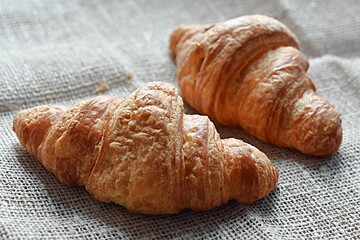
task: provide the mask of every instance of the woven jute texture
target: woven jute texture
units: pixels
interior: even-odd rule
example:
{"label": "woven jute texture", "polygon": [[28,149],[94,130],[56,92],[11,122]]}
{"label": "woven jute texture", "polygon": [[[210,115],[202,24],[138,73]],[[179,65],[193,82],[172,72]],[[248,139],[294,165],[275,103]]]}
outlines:
{"label": "woven jute texture", "polygon": [[[0,6],[0,239],[37,238],[68,238],[145,239],[175,238],[182,239],[289,239],[360,238],[360,25],[360,1],[271,1],[261,0],[238,1],[234,0],[210,1],[110,1],[55,1],[43,0],[25,1],[2,0]],[[12,120],[16,111],[43,104],[59,104],[70,105],[80,100],[98,95],[96,90],[102,82],[110,88],[103,94],[125,96],[149,81],[164,81],[176,84],[176,68],[168,48],[169,34],[176,25],[184,23],[212,23],[250,14],[264,14],[282,21],[298,36],[303,53],[309,58],[310,64],[309,72],[315,82],[319,94],[329,100],[343,116],[343,143],[338,153],[326,158],[309,157],[292,150],[282,149],[256,140],[241,130],[216,126],[222,137],[236,137],[253,144],[268,155],[280,172],[279,186],[266,198],[249,205],[241,205],[234,201],[212,210],[204,212],[185,211],[177,215],[151,216],[133,213],[116,204],[98,202],[82,188],[63,185],[20,145],[12,128]]]}

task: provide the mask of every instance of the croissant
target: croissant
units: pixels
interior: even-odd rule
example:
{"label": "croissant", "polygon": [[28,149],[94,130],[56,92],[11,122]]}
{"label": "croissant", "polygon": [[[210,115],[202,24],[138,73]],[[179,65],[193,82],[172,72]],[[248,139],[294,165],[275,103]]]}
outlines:
{"label": "croissant", "polygon": [[298,38],[284,25],[275,19],[259,15],[241,17],[212,25],[182,25],[175,28],[170,36],[170,48],[176,59],[177,71],[177,79],[184,99],[195,109],[199,112],[207,115],[213,120],[224,125],[241,127],[252,135],[264,141],[283,147],[294,148],[306,154],[317,156],[325,156],[334,153],[339,149],[342,139],[341,115],[323,98],[316,94],[314,82],[306,72],[309,65],[307,60],[299,50]]}
{"label": "croissant", "polygon": [[21,111],[16,114],[13,121],[13,128],[23,146],[63,183],[82,186],[98,200],[106,202],[114,202],[124,206],[132,211],[151,214],[168,214],[177,213],[183,209],[207,210],[225,203],[231,198],[243,203],[250,203],[266,196],[277,185],[278,173],[265,154],[254,147],[234,138],[221,140],[212,122],[205,116],[184,114],[183,103],[174,86],[163,82],[152,82],[134,92],[126,99],[116,97],[102,96],[82,101],[70,109],[60,106],[41,106]]}

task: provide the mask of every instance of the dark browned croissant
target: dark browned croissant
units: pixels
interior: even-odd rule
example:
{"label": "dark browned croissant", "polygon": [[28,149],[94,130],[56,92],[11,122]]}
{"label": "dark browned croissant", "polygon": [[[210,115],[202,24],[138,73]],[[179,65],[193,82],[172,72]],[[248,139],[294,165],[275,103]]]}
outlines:
{"label": "dark browned croissant", "polygon": [[341,115],[323,98],[316,94],[313,81],[306,72],[308,68],[308,62],[298,49],[298,42],[295,36],[285,25],[274,19],[265,16],[256,15],[241,17],[213,25],[185,25],[177,27],[170,36],[170,48],[176,56],[177,74],[178,82],[185,100],[198,111],[207,115],[212,119],[222,124],[232,126],[239,126],[260,139],[280,146],[294,148],[304,153],[317,156],[323,156],[331,154],[338,150],[342,140]]}
{"label": "dark browned croissant", "polygon": [[137,90],[126,99],[102,96],[83,101],[69,109],[59,106],[41,106],[21,111],[14,117],[13,128],[23,146],[63,183],[83,186],[100,201],[119,203],[133,211],[154,214],[165,214],[176,213],[186,208],[194,210],[207,210],[233,199],[243,203],[249,203],[264,197],[275,188],[278,178],[278,173],[266,156],[257,149],[239,140],[233,139],[221,140],[214,126],[206,116],[184,114],[182,101],[173,85],[159,82],[153,82]]}

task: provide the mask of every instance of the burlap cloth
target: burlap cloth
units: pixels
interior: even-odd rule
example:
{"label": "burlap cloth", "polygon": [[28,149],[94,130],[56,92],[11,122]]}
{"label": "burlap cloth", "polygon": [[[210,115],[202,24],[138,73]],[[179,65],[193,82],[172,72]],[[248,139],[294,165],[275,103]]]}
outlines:
{"label": "burlap cloth", "polygon": [[[266,238],[283,239],[296,238],[360,238],[360,81],[360,1],[199,1],[47,1],[24,1],[2,0],[0,4],[0,160],[0,238],[110,238],[143,239],[156,238],[203,239],[214,238],[219,239],[244,238],[261,239]],[[95,96],[100,81],[110,89],[102,93],[125,96],[146,82],[158,80],[176,83],[175,76],[176,69],[168,49],[168,39],[172,28],[181,23],[211,23],[254,13],[265,14],[279,19],[298,35],[303,52],[310,58],[310,73],[315,81],[319,94],[327,98],[343,116],[344,139],[339,152],[331,157],[320,159],[309,157],[292,150],[282,149],[261,142],[249,136],[240,130],[217,126],[223,137],[237,137],[253,144],[268,155],[280,172],[280,179],[277,189],[266,198],[250,205],[240,205],[233,201],[207,212],[195,212],[187,211],[171,216],[150,216],[128,212],[123,206],[98,202],[82,188],[61,185],[55,177],[44,169],[19,143],[12,129],[12,119],[16,111],[41,104],[71,104],[85,98]]]}

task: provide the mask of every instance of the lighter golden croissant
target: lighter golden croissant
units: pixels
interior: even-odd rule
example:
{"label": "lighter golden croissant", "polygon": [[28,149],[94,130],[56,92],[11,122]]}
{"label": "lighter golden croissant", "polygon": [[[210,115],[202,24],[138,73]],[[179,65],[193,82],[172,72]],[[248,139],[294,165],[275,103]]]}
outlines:
{"label": "lighter golden croissant", "polygon": [[22,145],[63,183],[83,186],[100,201],[118,203],[133,211],[152,214],[167,214],[176,213],[186,208],[194,210],[207,210],[225,203],[231,198],[243,203],[249,203],[264,197],[275,188],[278,178],[278,173],[267,157],[257,149],[239,140],[233,139],[221,140],[212,122],[205,116],[183,114],[183,101],[172,84],[153,82],[135,91],[126,99],[102,96],[82,101],[72,108],[41,106],[21,111],[14,116],[13,127]]}
{"label": "lighter golden croissant", "polygon": [[342,140],[341,115],[323,98],[316,94],[314,83],[306,72],[308,68],[308,62],[298,49],[298,42],[295,36],[285,25],[274,19],[259,15],[241,17],[213,25],[185,25],[175,28],[170,37],[170,48],[176,56],[177,78],[184,99],[199,112],[207,115],[215,121],[228,126],[239,126],[261,140],[285,147],[295,148],[304,153],[316,156],[324,156],[337,152]]}

